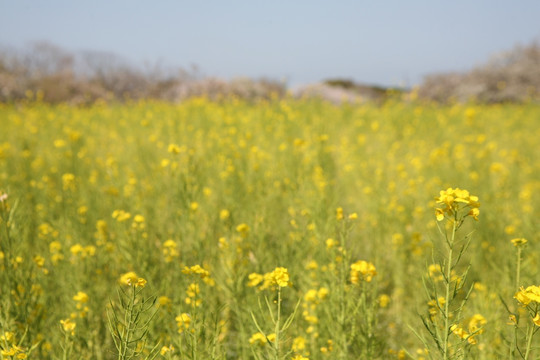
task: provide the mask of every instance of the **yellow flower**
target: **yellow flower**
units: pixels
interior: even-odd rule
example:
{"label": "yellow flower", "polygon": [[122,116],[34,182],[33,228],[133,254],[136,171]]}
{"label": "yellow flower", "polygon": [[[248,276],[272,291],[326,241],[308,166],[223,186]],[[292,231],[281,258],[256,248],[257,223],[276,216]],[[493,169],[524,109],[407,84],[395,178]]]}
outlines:
{"label": "yellow flower", "polygon": [[67,333],[71,333],[71,335],[74,335],[74,331],[76,327],[76,323],[74,322],[69,318],[68,319],[62,320],[60,320],[60,322],[64,331]]}
{"label": "yellow flower", "polygon": [[280,288],[290,286],[289,275],[287,269],[282,267],[278,267],[271,272],[266,273],[263,275],[257,273],[253,273],[248,276],[249,281],[247,286],[253,287],[257,286],[261,284],[258,289],[263,290],[270,288],[274,288],[276,285]]}
{"label": "yellow flower", "polygon": [[171,262],[177,257],[180,255],[178,250],[177,249],[177,245],[175,241],[171,239],[169,239],[163,243],[163,247],[162,251],[165,258],[165,262]]}
{"label": "yellow flower", "polygon": [[229,218],[230,217],[230,213],[229,210],[225,209],[222,209],[220,212],[219,216],[221,220],[225,220]]}
{"label": "yellow flower", "polygon": [[42,267],[44,266],[45,262],[45,258],[41,257],[43,256],[36,255],[33,259],[37,266],[41,268]]}
{"label": "yellow flower", "polygon": [[512,244],[517,247],[524,245],[527,243],[527,239],[523,238],[516,238],[511,240]]}
{"label": "yellow flower", "polygon": [[297,352],[305,349],[306,345],[306,341],[304,337],[300,336],[298,337],[297,337],[293,340],[292,349],[295,352]]}
{"label": "yellow flower", "polygon": [[536,286],[532,285],[534,286],[530,286],[525,289],[522,286],[520,289],[514,296],[522,305],[527,305],[531,302],[535,302],[540,304],[540,286]]}
{"label": "yellow flower", "polygon": [[182,273],[186,274],[190,274],[199,275],[201,279],[205,279],[209,277],[210,275],[209,271],[205,270],[204,268],[199,265],[195,265],[190,267],[185,266],[183,270],[182,269]]}
{"label": "yellow flower", "polygon": [[434,280],[435,281],[442,281],[443,279],[442,271],[441,268],[440,264],[430,264],[428,267],[428,271],[430,278]]}
{"label": "yellow flower", "polygon": [[265,335],[259,332],[257,332],[250,337],[249,342],[252,345],[264,346],[267,343],[267,339]]}
{"label": "yellow flower", "polygon": [[444,210],[440,209],[441,208],[437,208],[435,209],[436,213],[436,217],[437,221],[442,221],[444,218]]}
{"label": "yellow flower", "polygon": [[477,221],[478,221],[478,218],[480,211],[478,208],[474,208],[469,211],[468,216],[474,217],[472,218]]}
{"label": "yellow flower", "polygon": [[73,300],[74,300],[80,303],[84,303],[88,302],[89,297],[88,296],[86,293],[79,291],[74,297],[73,295]]}
{"label": "yellow flower", "polygon": [[2,356],[15,356],[16,352],[16,349],[14,348],[7,348],[6,350],[2,350],[1,353]]}
{"label": "yellow flower", "polygon": [[189,328],[191,323],[191,317],[190,315],[186,313],[182,313],[182,314],[176,317],[175,319],[177,323],[178,331],[178,333],[181,333]]}
{"label": "yellow flower", "polygon": [[14,339],[14,333],[12,332],[7,331],[1,336],[0,337],[0,341],[5,342],[9,342],[11,343]]}
{"label": "yellow flower", "polygon": [[69,173],[65,174],[62,177],[63,188],[64,190],[73,189],[74,187],[75,176],[73,174]]}
{"label": "yellow flower", "polygon": [[335,246],[339,244],[339,242],[331,238],[328,238],[325,243],[326,243],[326,247],[329,249],[334,247]]}
{"label": "yellow flower", "polygon": [[474,314],[469,321],[468,328],[469,332],[471,333],[475,333],[479,334],[483,333],[483,329],[482,328],[487,322],[485,318],[480,314]]}
{"label": "yellow flower", "polygon": [[469,334],[459,326],[455,324],[451,326],[450,329],[454,334],[463,339],[465,339],[469,337]]}
{"label": "yellow flower", "polygon": [[240,233],[240,235],[244,238],[246,238],[249,233],[250,228],[247,224],[243,223],[236,227],[236,231]]}
{"label": "yellow flower", "polygon": [[263,275],[256,273],[251,273],[253,274],[249,274],[248,279],[249,279],[248,284],[249,287],[254,287],[258,285],[262,282],[264,278]]}
{"label": "yellow flower", "polygon": [[167,353],[172,352],[173,352],[175,348],[174,347],[173,345],[168,345],[170,346],[163,346],[160,351],[160,355],[165,356]]}
{"label": "yellow flower", "polygon": [[124,285],[131,286],[139,287],[143,287],[146,285],[147,281],[143,278],[139,278],[136,273],[131,271],[122,275],[119,280],[120,283]]}
{"label": "yellow flower", "polygon": [[145,220],[144,216],[143,216],[139,214],[134,216],[134,222],[139,223],[144,223],[145,221]]}
{"label": "yellow flower", "polygon": [[174,154],[179,154],[180,152],[180,147],[178,145],[174,144],[169,144],[168,148],[168,152]]}
{"label": "yellow flower", "polygon": [[470,194],[467,190],[449,188],[446,190],[440,190],[440,196],[435,199],[437,204],[443,205],[443,208],[436,208],[435,214],[438,221],[442,221],[446,215],[453,216],[460,211],[468,207],[469,210],[466,216],[470,216],[477,220],[478,220],[480,203],[478,201],[478,197]]}
{"label": "yellow flower", "polygon": [[197,283],[193,283],[189,285],[186,291],[186,293],[190,298],[194,298],[200,293],[200,289],[198,284]]}
{"label": "yellow flower", "polygon": [[131,214],[130,213],[123,210],[114,210],[111,216],[119,222],[122,222],[128,220],[131,216]]}
{"label": "yellow flower", "polygon": [[379,306],[382,308],[386,308],[390,302],[390,296],[386,295],[387,294],[383,294],[379,296]]}
{"label": "yellow flower", "polygon": [[540,313],[536,313],[536,314],[533,318],[533,320],[532,318],[534,324],[538,326],[540,326]]}
{"label": "yellow flower", "polygon": [[508,319],[507,325],[515,325],[513,326],[517,325],[517,319],[515,315],[511,314]]}
{"label": "yellow flower", "polygon": [[144,288],[147,283],[147,282],[148,281],[143,278],[138,278],[136,283],[135,286],[135,287],[139,287]]}
{"label": "yellow flower", "polygon": [[172,301],[169,297],[165,296],[160,296],[158,299],[158,304],[161,306],[167,306],[171,304],[172,302]]}
{"label": "yellow flower", "polygon": [[350,270],[351,283],[357,284],[361,281],[371,282],[373,277],[377,274],[375,266],[371,263],[366,261],[360,260],[350,266],[351,272]]}
{"label": "yellow flower", "polygon": [[324,300],[327,296],[329,293],[329,292],[328,288],[324,287],[321,287],[318,291],[317,297],[318,296],[320,300]]}
{"label": "yellow flower", "polygon": [[313,289],[310,290],[308,290],[304,296],[304,300],[307,302],[317,303],[317,290]]}
{"label": "yellow flower", "polygon": [[289,277],[288,270],[282,267],[278,267],[273,271],[273,275],[274,281],[279,287],[287,287],[289,284]]}

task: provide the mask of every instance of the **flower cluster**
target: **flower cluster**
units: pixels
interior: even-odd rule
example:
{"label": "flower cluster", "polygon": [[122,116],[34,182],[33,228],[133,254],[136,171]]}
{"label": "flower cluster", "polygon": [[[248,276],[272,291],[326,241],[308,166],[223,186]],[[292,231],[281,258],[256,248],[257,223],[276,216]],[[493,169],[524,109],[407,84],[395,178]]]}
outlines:
{"label": "flower cluster", "polygon": [[252,346],[253,345],[263,346],[269,342],[274,342],[276,337],[275,333],[270,334],[267,336],[260,332],[257,332],[250,337],[249,342]]}
{"label": "flower cluster", "polygon": [[190,266],[192,267],[185,266],[182,271],[183,274],[190,275],[197,275],[208,285],[213,286],[215,285],[215,281],[210,277],[210,272],[199,265],[197,264],[198,265]]}
{"label": "flower cluster", "polygon": [[186,294],[185,303],[193,307],[197,307],[201,305],[202,304],[202,300],[199,296],[200,292],[200,288],[198,284],[196,283],[192,283],[187,287],[186,292]]}
{"label": "flower cluster", "polygon": [[73,336],[75,333],[76,323],[69,318],[65,319],[60,321],[63,331]]}
{"label": "flower cluster", "polygon": [[119,282],[124,285],[130,286],[141,287],[141,288],[145,287],[145,286],[147,282],[145,279],[138,277],[136,273],[134,272],[129,272],[124,274],[120,277]]}
{"label": "flower cluster", "polygon": [[476,345],[477,343],[476,335],[483,333],[483,327],[487,322],[485,318],[480,314],[476,314],[470,318],[468,322],[468,332],[462,327],[456,324],[452,325],[450,329],[454,334],[462,339],[467,340],[468,343],[472,345]]}
{"label": "flower cluster", "polygon": [[435,199],[437,204],[442,205],[442,208],[436,208],[436,217],[438,221],[442,221],[446,216],[453,218],[462,211],[466,209],[469,211],[465,216],[470,216],[477,220],[480,212],[479,209],[480,205],[478,197],[473,195],[470,195],[468,191],[457,188],[455,189],[449,188],[446,190],[440,190],[440,196]]}
{"label": "flower cluster", "polygon": [[191,322],[191,317],[190,315],[186,313],[182,313],[182,314],[177,316],[175,319],[177,323],[178,331],[178,333],[182,333],[187,330],[189,329]]}
{"label": "flower cluster", "polygon": [[531,302],[535,302],[539,304],[540,304],[540,286],[533,286],[535,285],[525,288],[521,287],[519,291],[514,296],[521,304],[525,306],[530,304]]}
{"label": "flower cluster", "polygon": [[289,274],[287,269],[282,267],[278,267],[271,272],[263,274],[253,273],[249,275],[249,279],[248,286],[253,287],[259,286],[258,287],[259,290],[264,290],[270,288],[275,288],[276,286],[280,288],[290,286]]}
{"label": "flower cluster", "polygon": [[114,210],[111,216],[119,222],[123,222],[131,218],[131,214],[130,213],[123,210]]}
{"label": "flower cluster", "polygon": [[526,288],[521,287],[519,291],[514,296],[523,306],[527,306],[531,317],[533,322],[536,326],[540,326],[540,314],[539,310],[540,300],[540,286],[535,286],[533,285]]}
{"label": "flower cluster", "polygon": [[1,358],[6,358],[8,357],[16,359],[26,359],[28,355],[24,348],[21,347],[17,344],[14,333],[9,331],[5,331],[1,337],[0,335],[0,350]]}
{"label": "flower cluster", "polygon": [[166,262],[168,263],[173,261],[173,260],[179,256],[179,252],[177,248],[177,245],[175,241],[171,239],[164,241],[162,252]]}
{"label": "flower cluster", "polygon": [[511,243],[516,247],[524,246],[527,242],[527,239],[523,238],[515,238],[511,240]]}
{"label": "flower cluster", "polygon": [[351,283],[356,285],[362,281],[371,282],[373,277],[377,274],[375,266],[371,263],[366,261],[361,260],[351,264],[350,269],[351,269],[350,274]]}
{"label": "flower cluster", "polygon": [[[78,291],[76,295],[73,296],[73,300],[76,301],[76,307],[79,312],[78,316],[82,318],[86,317],[89,311],[89,307],[85,305],[88,301],[89,300],[89,296],[84,292],[80,291]],[[71,317],[77,317],[77,313],[73,313]]]}

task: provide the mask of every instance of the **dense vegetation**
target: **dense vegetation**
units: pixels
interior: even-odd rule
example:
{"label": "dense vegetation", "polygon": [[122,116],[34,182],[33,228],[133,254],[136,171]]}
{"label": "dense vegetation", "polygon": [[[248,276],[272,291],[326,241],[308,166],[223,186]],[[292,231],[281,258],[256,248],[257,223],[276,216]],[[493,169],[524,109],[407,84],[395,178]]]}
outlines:
{"label": "dense vegetation", "polygon": [[119,105],[99,103],[88,107],[49,105],[36,101],[0,106],[0,346],[3,359],[121,359],[138,358],[199,359],[341,359],[418,358],[530,359],[539,358],[538,273],[540,247],[538,233],[540,108],[536,105],[423,105],[390,101],[382,105],[333,105],[322,101],[282,99],[246,102],[234,98],[217,102],[196,98],[179,104],[144,101]]}

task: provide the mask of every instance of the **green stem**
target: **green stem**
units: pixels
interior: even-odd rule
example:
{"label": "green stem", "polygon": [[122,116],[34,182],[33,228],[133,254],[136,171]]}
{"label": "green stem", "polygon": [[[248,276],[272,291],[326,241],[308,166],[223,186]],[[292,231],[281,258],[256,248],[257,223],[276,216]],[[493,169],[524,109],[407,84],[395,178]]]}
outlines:
{"label": "green stem", "polygon": [[[347,279],[347,263],[345,260],[345,255],[342,250],[341,256],[340,271],[339,301],[340,311],[339,319],[340,343],[341,341],[340,348],[341,348],[340,359],[347,359],[347,352],[348,342],[346,329],[346,313],[345,292],[345,286]],[[342,226],[339,232],[340,240],[340,245],[341,249],[345,249],[345,241],[347,237],[347,234],[345,226],[344,221],[342,221]]]}
{"label": "green stem", "polygon": [[278,293],[277,312],[277,316],[275,326],[275,360],[279,360],[279,350],[280,342],[279,344],[280,338],[280,325],[281,305],[281,288],[282,287],[278,286]]}
{"label": "green stem", "polygon": [[533,326],[530,326],[530,330],[528,336],[527,342],[527,346],[526,351],[524,356],[524,360],[527,360],[531,349],[532,340],[534,332],[534,329],[535,325],[531,325]]}
{"label": "green stem", "polygon": [[136,296],[136,292],[135,287],[133,284],[129,287],[132,289],[132,297],[127,309],[124,319],[125,319],[126,329],[124,330],[121,342],[122,344],[122,348],[120,352],[119,350],[119,355],[118,359],[123,360],[127,359],[127,353],[128,349],[131,339],[132,328],[133,309]]}
{"label": "green stem", "polygon": [[448,359],[448,352],[449,328],[450,327],[449,320],[449,311],[451,280],[452,261],[454,240],[455,238],[457,219],[454,219],[452,233],[450,242],[447,241],[448,248],[448,255],[446,271],[446,286],[445,301],[444,314],[445,324],[443,336],[443,360]]}
{"label": "green stem", "polygon": [[520,278],[520,272],[521,258],[521,254],[522,250],[521,247],[518,247],[517,252],[517,263],[516,274],[516,278],[515,289],[518,290],[519,290]]}
{"label": "green stem", "polygon": [[[522,251],[521,247],[518,247],[517,252],[517,261],[516,272],[515,285],[515,289],[519,289],[520,279],[521,256]],[[509,350],[509,354],[508,358],[510,359],[514,359],[514,357],[516,346],[517,333],[518,329],[517,325],[518,324],[514,325],[514,332],[511,344]]]}
{"label": "green stem", "polygon": [[69,335],[67,331],[66,330],[65,335],[63,353],[63,360],[67,360],[68,358],[70,346]]}
{"label": "green stem", "polygon": [[373,355],[372,352],[372,335],[373,337],[372,330],[372,309],[368,308],[367,299],[367,285],[366,281],[362,281],[362,292],[361,296],[362,308],[362,313],[366,317],[367,325],[366,343],[366,347],[367,359],[371,359]]}

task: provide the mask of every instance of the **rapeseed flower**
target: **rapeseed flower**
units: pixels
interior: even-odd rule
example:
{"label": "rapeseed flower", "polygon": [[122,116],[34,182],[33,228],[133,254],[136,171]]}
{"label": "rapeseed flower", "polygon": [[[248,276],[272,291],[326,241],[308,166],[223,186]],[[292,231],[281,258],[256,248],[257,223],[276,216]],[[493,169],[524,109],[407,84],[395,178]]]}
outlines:
{"label": "rapeseed flower", "polygon": [[249,278],[248,285],[250,287],[254,287],[258,285],[264,280],[264,276],[260,274],[256,273],[252,273],[248,275],[248,280]]}
{"label": "rapeseed flower", "polygon": [[138,277],[136,273],[132,271],[124,274],[120,277],[119,282],[124,285],[130,286],[141,287],[141,288],[145,287],[145,286],[147,282],[145,279]]}
{"label": "rapeseed flower", "polygon": [[540,326],[540,313],[536,313],[536,314],[532,319],[533,323],[538,326]]}
{"label": "rapeseed flower", "polygon": [[201,279],[204,279],[209,277],[210,275],[209,271],[206,270],[198,264],[190,267],[185,266],[183,270],[182,269],[182,273],[186,274],[190,274],[199,275]]}
{"label": "rapeseed flower", "polygon": [[299,336],[295,338],[294,337],[292,345],[292,349],[294,352],[298,352],[304,350],[306,347],[306,340],[304,337],[300,336]]}
{"label": "rapeseed flower", "polygon": [[461,211],[467,209],[470,211],[464,216],[470,216],[477,220],[480,212],[479,208],[480,206],[478,197],[470,194],[467,190],[449,188],[446,190],[441,190],[439,197],[435,198],[437,204],[441,205],[444,207],[435,209],[435,214],[438,221],[442,221],[448,215],[451,219]]}
{"label": "rapeseed flower", "polygon": [[482,334],[484,332],[483,327],[487,322],[487,320],[480,314],[474,314],[470,319],[468,325],[468,329],[470,333]]}
{"label": "rapeseed flower", "polygon": [[267,337],[263,334],[259,332],[257,332],[251,336],[249,340],[249,344],[252,345],[264,346],[267,342]]}
{"label": "rapeseed flower", "polygon": [[80,303],[87,303],[89,298],[87,294],[81,291],[80,291],[75,295],[73,296],[73,300],[74,300]]}
{"label": "rapeseed flower", "polygon": [[287,287],[289,284],[289,277],[288,270],[285,268],[281,267],[277,267],[273,272],[273,281],[280,287]]}
{"label": "rapeseed flower", "polygon": [[163,346],[160,351],[160,355],[164,356],[170,353],[174,352],[175,349],[173,345],[172,344],[168,346]]}
{"label": "rapeseed flower", "polygon": [[177,316],[175,319],[177,323],[178,331],[178,333],[183,333],[184,331],[189,329],[192,320],[190,315],[187,313],[181,313],[183,314]]}
{"label": "rapeseed flower", "polygon": [[244,238],[245,238],[248,236],[250,229],[250,228],[247,224],[243,223],[241,224],[240,224],[236,227],[236,231]]}
{"label": "rapeseed flower", "polygon": [[166,240],[163,244],[163,250],[162,250],[164,258],[167,263],[171,262],[176,258],[179,256],[179,252],[177,248],[177,244],[174,240],[168,239],[170,240]]}
{"label": "rapeseed flower", "polygon": [[511,240],[512,244],[516,247],[522,246],[526,244],[527,243],[527,239],[523,238],[515,238]]}
{"label": "rapeseed flower", "polygon": [[123,210],[114,210],[111,216],[119,222],[122,222],[128,220],[131,216],[131,214],[130,213]]}
{"label": "rapeseed flower", "polygon": [[371,282],[373,277],[377,275],[375,266],[371,263],[366,261],[361,260],[351,264],[350,269],[351,269],[350,274],[351,283],[356,285],[362,281]]}
{"label": "rapeseed flower", "polygon": [[69,333],[74,336],[76,325],[75,321],[74,323],[69,317],[68,319],[60,320],[61,325],[63,330],[67,333]]}
{"label": "rapeseed flower", "polygon": [[532,285],[534,286],[530,286],[525,289],[522,286],[520,289],[514,296],[514,298],[518,300],[521,304],[526,306],[532,302],[537,302],[535,303],[540,304],[540,286],[536,286]]}
{"label": "rapeseed flower", "polygon": [[222,209],[219,214],[219,216],[221,220],[225,220],[229,218],[230,217],[230,213],[229,210],[225,209]]}
{"label": "rapeseed flower", "polygon": [[257,286],[261,284],[258,289],[263,290],[277,286],[281,288],[286,287],[291,285],[288,270],[282,267],[277,267],[274,271],[266,273],[263,275],[257,273],[253,273],[248,276],[248,286],[253,287]]}

